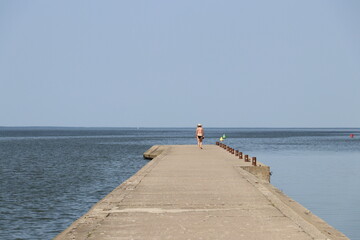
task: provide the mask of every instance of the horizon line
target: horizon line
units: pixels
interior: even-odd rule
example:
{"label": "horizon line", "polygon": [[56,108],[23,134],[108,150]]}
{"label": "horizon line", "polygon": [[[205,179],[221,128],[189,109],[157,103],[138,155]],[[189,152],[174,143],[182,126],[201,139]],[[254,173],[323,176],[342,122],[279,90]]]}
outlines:
{"label": "horizon line", "polygon": [[[143,128],[141,129],[160,128],[167,128],[165,129],[172,128],[190,128],[188,129],[196,128],[196,126],[192,127],[187,126],[187,127],[181,126],[183,127],[178,127],[168,126],[164,127],[158,126],[126,126],[122,127],[116,126],[56,126],[48,125],[50,126],[44,125],[45,126],[37,125],[23,125],[21,126],[0,126],[0,128],[64,128],[62,129],[69,128],[88,128],[117,129],[122,129],[126,128],[137,129]],[[249,129],[290,129],[288,128],[295,129],[360,129],[360,127],[297,127],[299,126],[295,127],[294,126],[290,127],[258,127],[260,126],[252,127],[238,127],[230,126],[232,127],[214,126],[203,127],[205,128],[228,128]]]}

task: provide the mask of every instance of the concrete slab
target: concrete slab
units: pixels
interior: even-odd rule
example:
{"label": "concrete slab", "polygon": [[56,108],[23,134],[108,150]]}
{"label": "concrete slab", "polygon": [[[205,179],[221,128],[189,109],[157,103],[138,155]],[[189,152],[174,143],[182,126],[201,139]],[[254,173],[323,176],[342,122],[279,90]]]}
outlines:
{"label": "concrete slab", "polygon": [[303,207],[292,200],[268,183],[245,171],[241,167],[251,165],[241,160],[217,146],[205,146],[202,150],[194,146],[183,145],[179,146],[157,146],[152,148],[150,155],[155,158],[136,174],[121,185],[93,207],[88,213],[75,222],[55,239],[197,239],[349,239],[344,235],[330,226]]}

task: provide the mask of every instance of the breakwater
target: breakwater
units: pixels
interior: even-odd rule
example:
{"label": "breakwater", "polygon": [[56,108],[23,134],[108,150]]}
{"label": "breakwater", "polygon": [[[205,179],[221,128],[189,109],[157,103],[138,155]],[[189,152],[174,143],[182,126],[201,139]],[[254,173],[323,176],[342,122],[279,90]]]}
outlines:
{"label": "breakwater", "polygon": [[344,235],[313,214],[308,210],[283,194],[269,183],[266,179],[259,178],[245,171],[243,167],[260,167],[264,166],[257,161],[255,166],[253,161],[240,161],[233,150],[226,148],[228,152],[214,145],[206,145],[202,151],[195,146],[186,145],[155,146],[143,155],[155,157],[148,164],[95,205],[89,212],[75,222],[55,239],[59,239],[184,239],[248,239],[348,239]]}

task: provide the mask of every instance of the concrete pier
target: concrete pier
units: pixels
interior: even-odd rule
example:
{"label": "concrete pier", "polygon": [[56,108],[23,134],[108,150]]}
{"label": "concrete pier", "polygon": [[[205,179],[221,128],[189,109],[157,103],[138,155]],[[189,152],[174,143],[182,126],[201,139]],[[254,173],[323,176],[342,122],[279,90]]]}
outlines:
{"label": "concrete pier", "polygon": [[[238,157],[215,145],[205,145],[203,150],[193,145],[180,145],[178,146],[155,146],[145,153],[144,157],[153,159],[138,172],[122,184],[91,208],[89,212],[76,221],[68,228],[56,237],[57,240],[70,239],[170,239],[248,239],[348,239],[345,235],[335,229],[271,185],[266,176],[267,167],[259,163],[262,170],[251,168],[251,162],[245,162]],[[256,174],[260,171],[258,178],[249,172]]]}

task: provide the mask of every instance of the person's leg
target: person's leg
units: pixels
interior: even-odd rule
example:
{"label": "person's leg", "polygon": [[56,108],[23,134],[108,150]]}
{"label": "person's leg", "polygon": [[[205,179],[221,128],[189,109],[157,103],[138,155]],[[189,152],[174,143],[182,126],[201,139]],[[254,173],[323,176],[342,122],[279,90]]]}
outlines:
{"label": "person's leg", "polygon": [[202,143],[203,139],[201,138],[199,138],[199,146],[202,150]]}

